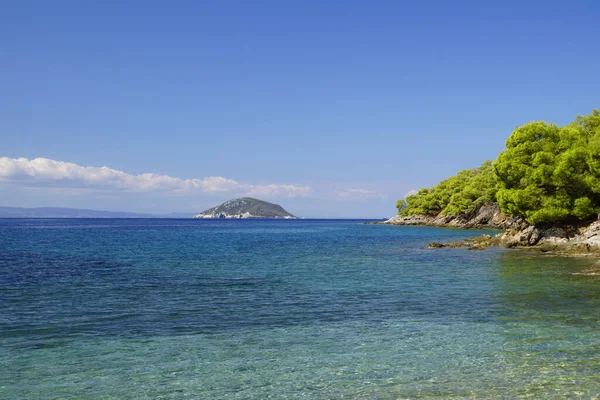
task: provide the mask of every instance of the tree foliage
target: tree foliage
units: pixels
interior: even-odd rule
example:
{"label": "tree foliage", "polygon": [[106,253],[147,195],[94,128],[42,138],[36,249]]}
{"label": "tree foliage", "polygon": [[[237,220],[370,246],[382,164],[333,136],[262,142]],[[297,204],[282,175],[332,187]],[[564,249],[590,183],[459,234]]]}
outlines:
{"label": "tree foliage", "polygon": [[407,197],[398,209],[400,215],[422,214],[427,215],[453,215],[470,212],[486,202],[497,202],[504,214],[524,217],[530,223],[554,222],[571,219],[584,220],[596,215],[600,207],[600,110],[594,110],[591,115],[577,117],[573,123],[562,127],[544,122],[531,122],[515,129],[506,142],[506,147],[494,162],[488,161],[475,170],[465,170],[429,189],[421,189],[417,194]]}
{"label": "tree foliage", "polygon": [[468,212],[475,209],[484,203],[490,201],[495,201],[497,179],[493,169],[491,161],[487,161],[477,169],[460,171],[458,174],[443,181],[431,189],[422,189],[417,193],[407,197],[402,207],[398,207],[399,214],[404,216],[413,214],[434,215],[441,213],[445,215],[453,215]]}
{"label": "tree foliage", "polygon": [[554,222],[569,219],[585,220],[596,214],[600,203],[600,171],[597,166],[600,159],[600,110],[595,111],[586,117],[580,116],[572,123],[563,127],[541,122],[532,122],[517,128],[507,140],[505,149],[494,163],[496,173],[501,184],[497,194],[498,203],[505,214],[524,216],[529,223]]}

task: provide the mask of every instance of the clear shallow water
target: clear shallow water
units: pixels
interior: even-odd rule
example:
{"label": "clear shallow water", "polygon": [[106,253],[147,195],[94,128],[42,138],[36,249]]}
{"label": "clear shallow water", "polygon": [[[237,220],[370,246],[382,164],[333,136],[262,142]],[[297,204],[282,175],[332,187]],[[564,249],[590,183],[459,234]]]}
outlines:
{"label": "clear shallow water", "polygon": [[570,274],[587,268],[593,260],[548,257],[500,249],[477,252],[460,249],[422,249],[430,241],[455,240],[481,232],[447,229],[363,225],[355,221],[65,220],[0,220],[0,398],[195,399],[306,399],[497,398],[592,398],[600,396],[600,278]]}

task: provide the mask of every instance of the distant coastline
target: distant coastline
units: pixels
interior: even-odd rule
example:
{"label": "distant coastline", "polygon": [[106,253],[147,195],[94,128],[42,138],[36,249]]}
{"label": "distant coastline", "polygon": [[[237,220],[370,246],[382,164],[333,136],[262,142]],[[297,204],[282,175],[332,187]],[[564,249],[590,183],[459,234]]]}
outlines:
{"label": "distant coastline", "polygon": [[[37,207],[33,208],[0,206],[0,219],[25,219],[29,218],[36,219],[71,218],[73,219],[82,218],[121,219],[135,218],[140,219],[192,219],[194,213],[168,213],[162,214],[138,213],[119,211],[108,211],[88,209],[83,209],[63,207]],[[320,217],[310,216],[308,217],[299,217],[294,221],[307,220],[352,220],[364,222],[382,222],[386,218],[369,218],[365,217],[361,218],[353,217]],[[255,219],[271,219],[275,220],[275,218],[252,218]],[[278,220],[287,220],[284,218],[278,218]]]}
{"label": "distant coastline", "polygon": [[60,207],[39,207],[35,208],[9,207],[0,206],[0,218],[190,218],[193,214],[183,213],[155,214],[136,213],[116,211],[107,211],[87,209],[68,208]]}

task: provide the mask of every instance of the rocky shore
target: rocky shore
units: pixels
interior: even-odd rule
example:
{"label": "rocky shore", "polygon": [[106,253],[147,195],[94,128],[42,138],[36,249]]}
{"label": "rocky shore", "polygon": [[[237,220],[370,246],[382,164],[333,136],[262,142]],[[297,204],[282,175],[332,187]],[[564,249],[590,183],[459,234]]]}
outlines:
{"label": "rocky shore", "polygon": [[518,218],[508,217],[504,215],[496,204],[489,203],[482,206],[474,212],[452,216],[436,215],[412,215],[404,217],[395,216],[386,221],[380,223],[382,224],[399,225],[406,225],[447,227],[466,228],[508,229],[514,226],[523,224],[523,220]]}
{"label": "rocky shore", "polygon": [[[472,250],[481,250],[491,246],[503,246],[509,248],[521,248],[559,255],[600,256],[600,220],[577,224],[553,224],[531,225],[521,218],[509,217],[502,214],[498,206],[494,204],[486,204],[472,213],[455,216],[434,216],[416,215],[404,217],[396,216],[379,224],[396,225],[414,225],[444,227],[486,229],[500,229],[504,231],[495,235],[486,234],[467,239],[461,242],[441,243],[433,242],[429,244],[429,248],[438,248],[445,247],[458,248],[462,247]],[[600,267],[593,270],[594,274],[600,275]]]}

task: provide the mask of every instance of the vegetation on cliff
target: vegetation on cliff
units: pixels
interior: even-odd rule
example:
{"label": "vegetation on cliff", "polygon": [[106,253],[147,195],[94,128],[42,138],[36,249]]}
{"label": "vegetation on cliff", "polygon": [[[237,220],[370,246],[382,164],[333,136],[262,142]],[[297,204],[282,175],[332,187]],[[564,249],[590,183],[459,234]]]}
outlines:
{"label": "vegetation on cliff", "polygon": [[496,202],[497,178],[491,161],[486,161],[478,169],[461,171],[456,175],[441,182],[436,186],[429,189],[421,189],[417,194],[409,196],[404,200],[399,200],[396,205],[399,211],[399,215],[406,216],[415,214],[420,215],[455,215],[465,213],[475,209],[487,202]]}
{"label": "vegetation on cliff", "polygon": [[563,127],[544,122],[532,122],[517,128],[506,141],[506,148],[495,161],[487,161],[475,170],[464,170],[429,189],[422,189],[417,193],[397,202],[399,215],[455,215],[468,213],[477,209],[483,204],[489,202],[498,203],[504,215],[524,217],[531,224],[550,222],[586,220],[598,214],[600,207],[600,110],[595,109],[590,115],[577,117],[575,121]]}

